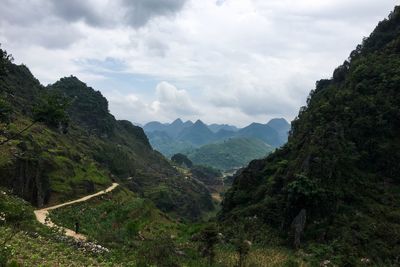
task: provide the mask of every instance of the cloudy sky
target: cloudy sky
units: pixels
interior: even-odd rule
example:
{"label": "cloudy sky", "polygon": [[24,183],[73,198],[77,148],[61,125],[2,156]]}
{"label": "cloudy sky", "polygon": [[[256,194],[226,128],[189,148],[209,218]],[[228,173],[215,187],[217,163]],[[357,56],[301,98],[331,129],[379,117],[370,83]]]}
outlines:
{"label": "cloudy sky", "polygon": [[291,121],[305,101],[316,80],[330,77],[335,67],[342,63],[357,44],[374,29],[378,22],[387,16],[399,0],[190,0],[0,0],[0,42],[5,49],[14,56],[16,63],[25,63],[44,85],[52,83],[64,76],[74,75],[108,97],[111,112],[118,118],[141,123],[153,120],[170,121],[178,117],[195,120],[199,118],[208,123],[229,123],[241,126],[254,121],[264,122],[273,117],[284,117]]}

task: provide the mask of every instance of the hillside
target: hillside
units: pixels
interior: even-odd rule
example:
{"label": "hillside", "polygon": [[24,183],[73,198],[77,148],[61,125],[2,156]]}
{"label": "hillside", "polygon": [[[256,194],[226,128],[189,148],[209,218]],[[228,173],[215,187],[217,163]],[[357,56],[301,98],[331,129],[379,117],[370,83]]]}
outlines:
{"label": "hillside", "polygon": [[243,138],[231,138],[217,143],[205,145],[188,154],[189,159],[192,160],[194,164],[210,166],[222,170],[236,169],[246,165],[252,160],[262,158],[272,151],[272,147],[257,139]]}
{"label": "hillside", "polygon": [[[0,265],[5,266],[178,266],[208,266],[207,261],[198,251],[198,244],[191,239],[192,235],[202,230],[202,225],[188,225],[178,222],[156,209],[152,202],[141,198],[126,189],[120,187],[114,191],[102,197],[95,198],[85,202],[52,211],[50,215],[52,220],[63,226],[73,228],[76,221],[79,220],[82,232],[89,237],[89,243],[77,242],[72,239],[65,237],[55,229],[51,229],[38,223],[34,220],[33,207],[28,203],[0,188],[0,243]],[[290,251],[281,248],[255,248],[249,254],[249,264],[257,266],[281,266],[285,264],[295,262]],[[232,266],[236,263],[236,252],[227,246],[222,245],[215,248],[215,260],[219,266],[227,267]]]}
{"label": "hillside", "polygon": [[280,139],[279,134],[275,129],[270,126],[266,124],[254,123],[251,124],[241,129],[236,133],[236,136],[241,137],[256,138],[274,147],[278,147],[283,144]]}
{"label": "hillside", "polygon": [[400,252],[400,200],[398,196],[400,191],[400,93],[400,7],[396,7],[387,19],[379,23],[371,35],[351,53],[349,58],[333,72],[332,78],[318,81],[315,89],[310,92],[306,107],[301,108],[297,118],[293,121],[288,143],[265,159],[253,161],[234,181],[232,188],[226,195],[220,217],[224,224],[243,218],[255,218],[262,224],[264,229],[270,228],[294,246],[302,248],[315,257],[327,260],[339,266],[359,266],[368,262],[375,266],[397,266]]}
{"label": "hillside", "polygon": [[[164,211],[173,212],[181,216],[189,214],[192,219],[201,216],[202,211],[212,209],[211,198],[206,188],[195,181],[184,179],[168,162],[162,155],[152,149],[143,130],[127,121],[118,121],[108,112],[108,102],[101,94],[74,77],[63,78],[54,84],[44,87],[35,79],[26,66],[13,64],[9,59],[3,56],[0,84],[0,108],[2,108],[0,146],[0,185],[13,189],[15,193],[39,207],[74,198],[104,188],[116,179],[128,188],[151,200]],[[65,106],[66,115],[62,114]],[[6,55],[2,49],[2,54]]]}
{"label": "hillside", "polygon": [[[263,141],[267,146],[278,147],[286,143],[290,124],[283,118],[270,119],[267,124],[253,123],[243,128],[238,128],[234,126],[226,124],[212,124],[208,125],[199,120],[194,123],[190,121],[183,122],[180,118],[171,123],[149,122],[144,127],[145,132],[151,144],[157,151],[161,152],[164,156],[169,157],[177,153],[183,153],[187,154],[202,146],[219,142],[232,138],[237,138],[258,139]],[[248,162],[243,160],[240,162]]]}
{"label": "hillside", "polygon": [[206,144],[215,141],[213,132],[200,120],[198,120],[190,127],[184,128],[179,134],[177,138],[180,141],[182,141],[190,143],[196,146],[198,146]]}
{"label": "hillside", "polygon": [[286,143],[290,129],[290,125],[285,119],[281,118],[274,118],[276,119],[272,119],[266,124],[270,127],[277,131],[279,138],[279,142],[282,144]]}
{"label": "hillside", "polygon": [[194,149],[196,147],[191,143],[186,141],[182,141],[176,140],[171,137],[166,133],[162,131],[155,131],[146,133],[148,137],[152,147],[158,151],[159,151],[166,157],[170,157],[175,154],[176,154],[177,151],[181,152],[186,151],[190,151]]}

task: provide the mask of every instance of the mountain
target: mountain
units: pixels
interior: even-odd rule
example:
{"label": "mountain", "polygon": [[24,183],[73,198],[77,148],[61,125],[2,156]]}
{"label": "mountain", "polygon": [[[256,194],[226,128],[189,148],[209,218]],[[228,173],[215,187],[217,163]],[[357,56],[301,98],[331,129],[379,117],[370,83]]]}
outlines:
{"label": "mountain", "polygon": [[288,143],[265,159],[252,161],[234,180],[232,188],[226,193],[220,218],[224,225],[235,223],[244,218],[254,218],[254,223],[258,222],[258,234],[251,229],[253,235],[260,235],[262,229],[271,234],[275,232],[296,247],[300,247],[312,257],[323,259],[337,266],[360,266],[366,261],[375,266],[398,266],[400,231],[400,138],[400,7],[396,7],[387,19],[379,23],[371,35],[362,42],[342,65],[335,69],[331,79],[319,80],[309,96],[306,107],[301,108],[297,118],[293,121]]}
{"label": "mountain", "polygon": [[191,126],[183,129],[179,134],[177,138],[177,140],[181,141],[185,141],[193,144],[196,146],[198,146],[209,143],[215,140],[214,133],[200,120],[198,120]]}
{"label": "mountain", "polygon": [[274,147],[278,147],[283,144],[280,139],[278,132],[273,128],[266,124],[254,123],[251,124],[239,130],[236,134],[236,136],[241,137],[255,138],[259,139],[268,144]]}
{"label": "mountain", "polygon": [[280,143],[283,144],[287,142],[287,138],[290,130],[290,124],[283,118],[275,118],[273,119],[272,119],[266,124],[270,127],[277,131],[279,138]]}
{"label": "mountain", "polygon": [[236,135],[236,132],[228,130],[223,129],[219,130],[219,131],[215,133],[215,139],[218,140],[222,140],[233,137]]}
{"label": "mountain", "polygon": [[176,140],[168,135],[166,132],[160,131],[152,131],[154,132],[149,132],[147,133],[147,137],[149,138],[151,146],[162,153],[165,157],[170,157],[178,152],[184,152],[191,151],[197,147],[198,146],[194,146],[191,142],[186,141],[182,141]]}
{"label": "mountain", "polygon": [[208,128],[215,133],[219,132],[219,131],[223,130],[235,132],[239,129],[235,126],[226,124],[211,124],[207,126],[209,127]]}
{"label": "mountain", "polygon": [[198,165],[204,165],[213,167],[222,170],[227,170],[239,168],[248,164],[251,160],[265,157],[268,154],[274,149],[272,147],[257,139],[241,138],[229,138],[229,139],[216,143],[205,145],[188,154],[189,159],[194,163]]}
{"label": "mountain", "polygon": [[153,121],[148,123],[143,126],[144,131],[148,132],[159,131],[164,131],[167,125],[159,122],[157,121]]}
{"label": "mountain", "polygon": [[275,147],[279,147],[287,141],[287,137],[290,125],[284,118],[280,119],[273,119],[266,124],[254,123],[244,128],[240,129],[234,126],[226,124],[215,124],[207,125],[199,120],[194,123],[190,121],[183,122],[180,118],[169,124],[164,124],[157,122],[151,122],[145,125],[144,129],[152,146],[168,158],[177,153],[182,153],[187,154],[203,145],[210,144],[232,138],[239,138],[260,139],[268,145]]}
{"label": "mountain", "polygon": [[190,127],[194,124],[190,121],[183,122],[180,118],[176,119],[176,120],[169,124],[170,123],[162,123],[155,121],[145,124],[143,128],[146,133],[151,133],[156,131],[160,132],[164,132],[168,134],[171,138],[176,138],[184,128]]}
{"label": "mountain", "polygon": [[109,112],[107,100],[100,93],[73,76],[64,78],[44,88],[25,65],[14,65],[9,59],[0,65],[0,108],[1,112],[0,121],[2,129],[0,136],[0,186],[12,189],[14,193],[38,207],[44,206],[78,197],[104,188],[116,181],[126,188],[154,202],[156,206],[162,210],[184,217],[188,214],[194,219],[200,217],[203,211],[212,209],[211,197],[207,189],[196,181],[183,179],[182,175],[175,170],[161,154],[153,150],[143,129],[127,121],[116,120]]}

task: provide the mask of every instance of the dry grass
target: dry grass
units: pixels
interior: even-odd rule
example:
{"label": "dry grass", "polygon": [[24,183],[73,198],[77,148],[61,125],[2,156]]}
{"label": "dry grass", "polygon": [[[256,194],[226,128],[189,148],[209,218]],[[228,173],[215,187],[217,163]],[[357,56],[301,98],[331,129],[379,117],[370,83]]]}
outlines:
{"label": "dry grass", "polygon": [[[291,258],[289,252],[283,249],[275,248],[254,248],[249,254],[246,259],[244,266],[247,267],[275,267],[281,266]],[[237,266],[238,258],[238,254],[231,251],[220,251],[216,257],[216,262],[223,266]],[[303,267],[308,266],[303,262],[298,261],[299,266]]]}

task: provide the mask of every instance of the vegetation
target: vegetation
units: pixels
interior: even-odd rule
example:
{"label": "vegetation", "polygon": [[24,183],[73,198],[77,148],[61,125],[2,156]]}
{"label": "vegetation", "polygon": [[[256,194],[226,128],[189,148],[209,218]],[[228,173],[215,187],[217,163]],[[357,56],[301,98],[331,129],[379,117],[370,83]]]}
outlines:
{"label": "vegetation", "polygon": [[202,184],[192,179],[185,179],[158,153],[152,149],[142,129],[127,121],[118,121],[108,112],[108,102],[102,95],[73,76],[60,79],[55,84],[44,87],[33,77],[28,68],[22,65],[18,66],[12,63],[7,53],[1,50],[3,75],[0,81],[0,108],[2,112],[0,118],[0,185],[11,188],[21,197],[37,206],[41,206],[78,197],[104,188],[116,180],[131,190],[151,200],[160,208],[176,216],[191,220],[201,217],[203,212],[213,209],[210,193]]}
{"label": "vegetation", "polygon": [[205,145],[195,150],[188,154],[189,159],[196,164],[210,166],[222,170],[227,170],[236,169],[244,166],[254,159],[263,158],[273,150],[273,148],[258,139],[244,138],[231,138],[217,143]]}
{"label": "vegetation", "polygon": [[[107,100],[99,93],[74,77],[63,78],[54,84],[43,88],[26,66],[12,64],[12,57],[0,48],[0,143],[0,240],[0,266],[59,266],[247,266],[398,266],[400,251],[400,164],[400,94],[400,7],[396,7],[387,19],[379,23],[374,32],[357,47],[346,61],[334,71],[331,79],[319,81],[293,123],[287,143],[265,158],[251,161],[249,165],[234,175],[231,189],[226,194],[218,217],[203,222],[202,215],[215,211],[208,189],[222,183],[221,172],[210,167],[194,165],[190,168],[191,175],[183,175],[157,152],[153,150],[143,130],[127,121],[118,121],[109,113]],[[65,236],[61,227],[48,228],[34,220],[33,205],[38,207],[60,202],[103,189],[115,180],[121,185],[111,192],[89,200],[50,211],[51,220],[58,225],[72,229],[78,221],[81,233],[88,237],[88,242],[78,242]],[[236,132],[234,136],[249,135],[278,146],[285,136],[285,122],[276,120],[268,124],[253,124]],[[181,132],[170,130],[176,138],[201,146],[208,138],[218,136],[199,120],[193,125],[178,120],[173,123],[181,128]],[[173,156],[173,161],[187,166],[191,161],[181,154]],[[227,154],[222,142],[216,150]],[[222,161],[221,154],[215,153],[214,162]],[[233,143],[250,141],[230,139]],[[266,137],[265,129],[273,133]]]}
{"label": "vegetation", "polygon": [[[399,210],[400,204],[398,196],[400,189],[399,179],[400,141],[398,137],[400,130],[400,99],[398,87],[400,79],[400,8],[396,7],[387,20],[380,22],[370,37],[364,40],[343,64],[334,71],[332,79],[317,82],[315,90],[311,91],[306,107],[301,108],[298,117],[293,121],[288,143],[265,159],[252,162],[235,180],[231,190],[226,194],[220,219],[226,224],[238,218],[257,217],[264,225],[276,230],[278,235],[291,244],[297,238],[301,238],[301,247],[314,256],[317,262],[323,259],[340,266],[356,266],[369,262],[378,265],[393,266],[398,265],[400,230]],[[295,231],[293,236],[291,229],[301,229],[301,221],[307,222],[304,231]]]}
{"label": "vegetation", "polygon": [[218,170],[211,167],[199,165],[194,165],[190,170],[193,177],[198,180],[204,183],[205,185],[210,186],[221,185],[222,183],[222,173]]}
{"label": "vegetation", "polygon": [[[280,119],[272,119],[266,124],[254,123],[244,128],[240,129],[233,126],[221,124],[215,124],[207,125],[198,119],[194,125],[191,121],[183,122],[179,118],[170,124],[163,124],[159,122],[151,122],[145,125],[144,129],[152,146],[157,150],[167,157],[180,153],[185,154],[196,153],[196,150],[215,143],[219,144],[232,139],[237,140],[243,139],[241,144],[237,141],[232,143],[228,142],[224,146],[233,145],[230,152],[229,148],[225,148],[227,153],[245,153],[246,159],[242,160],[239,156],[232,162],[243,166],[253,159],[264,156],[266,152],[261,155],[254,152],[256,143],[262,148],[271,147],[279,147],[286,142],[290,126],[286,119]],[[252,140],[246,145],[243,140]],[[257,157],[252,157],[255,153]],[[205,164],[200,161],[199,164]],[[225,169],[224,165],[221,169]],[[218,168],[217,166],[209,165]]]}
{"label": "vegetation", "polygon": [[177,154],[176,154],[171,157],[171,161],[181,166],[188,167],[186,168],[191,168],[193,165],[192,161],[187,158],[187,156],[180,153],[179,153]]}
{"label": "vegetation", "polygon": [[[65,207],[51,211],[50,215],[53,221],[62,226],[73,228],[75,222],[79,221],[82,233],[111,250],[107,255],[102,256],[102,261],[111,261],[114,265],[149,266],[209,266],[211,260],[212,266],[234,266],[238,260],[237,250],[231,242],[223,237],[215,223],[189,223],[179,222],[157,209],[151,202],[141,198],[129,191],[119,188],[99,198],[95,198],[83,203]],[[293,256],[290,252],[280,247],[272,248],[259,248],[250,249],[244,266],[280,266]]]}

